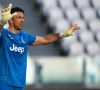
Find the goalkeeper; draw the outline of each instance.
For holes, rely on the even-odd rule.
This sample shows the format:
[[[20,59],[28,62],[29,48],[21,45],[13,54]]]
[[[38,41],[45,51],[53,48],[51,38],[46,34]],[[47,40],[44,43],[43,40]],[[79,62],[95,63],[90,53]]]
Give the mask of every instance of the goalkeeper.
[[[43,45],[47,44],[52,43],[60,39],[65,37],[72,36],[74,34],[74,30],[79,29],[81,28],[76,24],[75,24],[71,27],[63,32],[52,34],[44,36],[35,36],[22,30],[24,23],[24,10],[18,7],[16,7],[12,8],[12,4],[9,4],[9,6],[1,11],[1,15],[2,17],[0,21],[0,90],[24,90],[25,84],[26,86],[26,75],[27,57],[28,45],[35,46],[39,45]],[[3,27],[7,22],[9,23],[9,27],[6,29],[3,28]]]

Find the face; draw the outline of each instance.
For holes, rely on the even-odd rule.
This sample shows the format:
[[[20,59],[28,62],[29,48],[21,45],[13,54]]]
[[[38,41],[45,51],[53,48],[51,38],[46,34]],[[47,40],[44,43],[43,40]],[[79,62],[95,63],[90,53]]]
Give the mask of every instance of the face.
[[[23,28],[24,22],[24,14],[21,12],[17,12],[17,15],[12,19],[12,23],[15,29],[17,30],[21,30]]]

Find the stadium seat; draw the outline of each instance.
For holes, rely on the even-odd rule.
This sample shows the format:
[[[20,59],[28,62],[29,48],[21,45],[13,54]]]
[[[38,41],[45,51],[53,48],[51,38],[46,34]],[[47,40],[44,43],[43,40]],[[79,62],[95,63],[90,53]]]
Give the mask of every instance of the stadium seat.
[[[95,31],[95,36],[96,40],[100,43],[100,32],[99,29],[96,33]]]
[[[85,53],[84,52],[84,48],[83,44],[77,41],[75,43],[74,41],[71,45],[70,43],[69,50],[69,55],[71,56],[75,56],[81,54]]]
[[[41,3],[41,9],[43,13],[44,17],[46,13],[52,8],[57,7],[57,3],[56,0],[50,1],[52,0],[42,0]]]
[[[70,7],[74,6],[73,5],[73,0],[57,0],[59,6],[63,9]]]
[[[47,18],[51,20],[62,18],[63,18],[63,13],[61,9],[57,7],[50,9],[47,13]]]
[[[84,44],[89,42],[94,41],[94,36],[92,32],[88,30],[83,30],[79,32],[78,35],[79,40]]]
[[[75,2],[75,4],[79,9],[90,6],[89,0],[83,0],[85,1],[79,0],[74,0]]]
[[[100,47],[98,43],[96,42],[92,42],[94,41],[87,43],[85,46],[86,51],[90,56],[94,56],[99,53],[100,53]]]
[[[78,23],[79,26],[81,26],[81,29],[87,29],[87,24],[85,20],[80,18],[76,19],[75,19],[71,21],[71,25],[76,24],[74,23]]]
[[[41,5],[41,4],[43,0],[36,0],[36,3],[40,5]]]
[[[96,14],[95,10],[90,7],[86,7],[86,8],[81,9],[81,14],[82,16],[86,21],[89,20],[96,18]]]
[[[41,3],[42,7],[44,8],[48,8],[57,6],[57,4],[56,0],[51,0],[53,1],[49,0],[42,0]]]
[[[68,52],[70,44],[76,41],[77,41],[77,35],[76,34],[73,36],[67,37],[62,39],[60,45],[61,51],[65,52],[66,54]]]
[[[90,0],[91,3],[93,7],[97,9],[98,8],[100,8],[100,0]]]
[[[79,31],[75,31],[75,35],[74,36],[65,38],[60,40],[60,44],[61,50],[67,53],[68,53],[69,50],[69,55],[72,56],[78,55],[85,56],[87,55],[94,56],[99,53],[100,53],[100,45],[97,43],[100,43],[100,19],[99,21],[100,15],[100,5],[99,0],[83,0],[85,1],[79,0],[46,0],[37,0],[38,3],[41,4],[41,8],[43,12],[43,14],[47,17],[47,21],[49,25],[53,30],[53,33],[58,33],[67,29],[72,25],[76,23],[78,23],[79,26],[81,26],[81,30]],[[86,49],[86,53],[85,51]]]
[[[72,20],[80,18],[80,14],[78,9],[74,7],[71,7],[66,9],[65,8],[64,13],[65,17],[69,19],[70,20]]]
[[[59,19],[64,18],[63,11],[62,12],[61,8],[56,7],[54,8],[53,8],[48,11],[47,10],[47,15],[48,21],[50,25],[51,27],[52,25],[54,22],[54,21]]]
[[[67,19],[63,18],[64,19],[58,19],[54,24],[54,28],[53,26],[54,30],[54,33],[58,33],[62,31],[64,31],[68,29],[70,27],[69,22]]]
[[[100,17],[100,8],[97,9],[97,15],[99,19]]]
[[[96,19],[93,19],[89,21],[88,20],[88,25],[91,31],[92,30],[94,32],[98,30],[100,30],[100,20],[99,20],[95,18]]]

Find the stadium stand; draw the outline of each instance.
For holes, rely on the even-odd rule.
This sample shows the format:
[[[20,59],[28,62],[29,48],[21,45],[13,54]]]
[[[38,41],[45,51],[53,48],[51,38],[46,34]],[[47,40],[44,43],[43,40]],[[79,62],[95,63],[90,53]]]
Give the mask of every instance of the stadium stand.
[[[100,5],[99,0],[90,0],[91,5],[96,9],[100,8]]]
[[[60,32],[64,30],[69,27],[69,21],[68,23],[67,19],[62,18],[62,19],[57,20],[55,24],[54,22],[54,30],[53,28],[54,32],[55,33]]]
[[[88,25],[91,31],[92,29],[92,32],[94,32],[98,30],[100,30],[100,20],[96,18],[94,19],[93,19],[89,21],[88,20]]]
[[[96,31],[98,32],[95,32],[95,38],[100,44],[100,31]]]
[[[68,53],[68,52],[70,45],[71,44],[76,41],[77,41],[77,36],[75,35],[72,37],[70,37],[62,39],[60,45],[60,51],[65,54]]]
[[[70,55],[69,53],[70,56],[75,56],[82,55],[84,53],[84,49],[83,44],[77,41],[73,42],[71,45],[70,43],[69,51]]]
[[[97,55],[96,54],[100,53],[100,47],[98,43],[93,41],[92,41],[88,43],[86,43],[85,47],[88,54],[88,55],[93,56]]]
[[[74,0],[75,6],[79,8],[80,9],[85,7],[90,6],[89,0],[84,0],[84,2],[83,2],[80,0]]]
[[[85,44],[91,41],[94,41],[94,37],[92,32],[88,30],[82,30],[84,31],[80,31],[78,34],[78,39],[84,44]],[[87,36],[88,36],[88,37],[87,38]]]
[[[98,18],[100,18],[100,8],[99,8],[95,11],[97,11]]]
[[[81,12],[82,17],[87,21],[92,19],[95,18],[96,18],[95,10],[90,7],[86,7],[82,9]]]
[[[45,13],[47,13],[47,16],[45,16],[47,20],[46,22],[47,24],[48,22],[47,27],[49,26],[52,30],[54,34],[55,33],[62,31],[66,29],[70,26],[77,22],[81,27],[81,31],[77,31],[75,32],[75,36],[71,37],[68,37],[62,40],[60,40],[60,51],[61,51],[69,55],[76,55],[82,53],[82,55],[86,55],[85,54],[92,56],[95,56],[96,54],[100,54],[100,44],[99,46],[100,38],[100,18],[100,5],[99,0],[83,0],[85,1],[79,0],[52,0],[54,1],[48,0],[48,2],[49,3],[43,3],[47,1],[47,0],[36,0],[36,4],[37,2],[40,7],[40,11],[41,9],[44,14],[43,10],[45,6]]]
[[[57,2],[61,9],[62,8],[63,9],[73,6],[73,0],[58,0]]]
[[[64,13],[66,18],[70,20],[74,20],[75,19],[80,18],[80,14],[77,8],[73,7],[70,7],[66,9],[65,8]]]

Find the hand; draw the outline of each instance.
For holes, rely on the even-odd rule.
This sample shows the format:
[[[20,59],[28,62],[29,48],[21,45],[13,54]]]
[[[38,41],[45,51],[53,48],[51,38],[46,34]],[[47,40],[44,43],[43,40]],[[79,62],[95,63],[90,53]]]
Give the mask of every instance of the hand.
[[[10,14],[11,8],[12,8],[12,4],[8,4],[10,5],[8,7],[3,9],[1,12],[2,19],[0,20],[0,24],[4,25],[5,24],[6,24],[8,20],[9,20],[18,14],[16,12],[12,14]]]
[[[76,26],[79,25],[77,23],[75,24],[71,27],[68,29],[64,31],[66,32],[63,32],[59,33],[60,37],[62,38],[70,36],[73,36],[74,34],[74,30],[80,30],[80,26]]]
[[[79,25],[77,23],[75,24],[67,30],[64,32],[64,36],[66,37],[75,35],[74,34],[74,30],[80,30],[80,27],[76,25]]]

